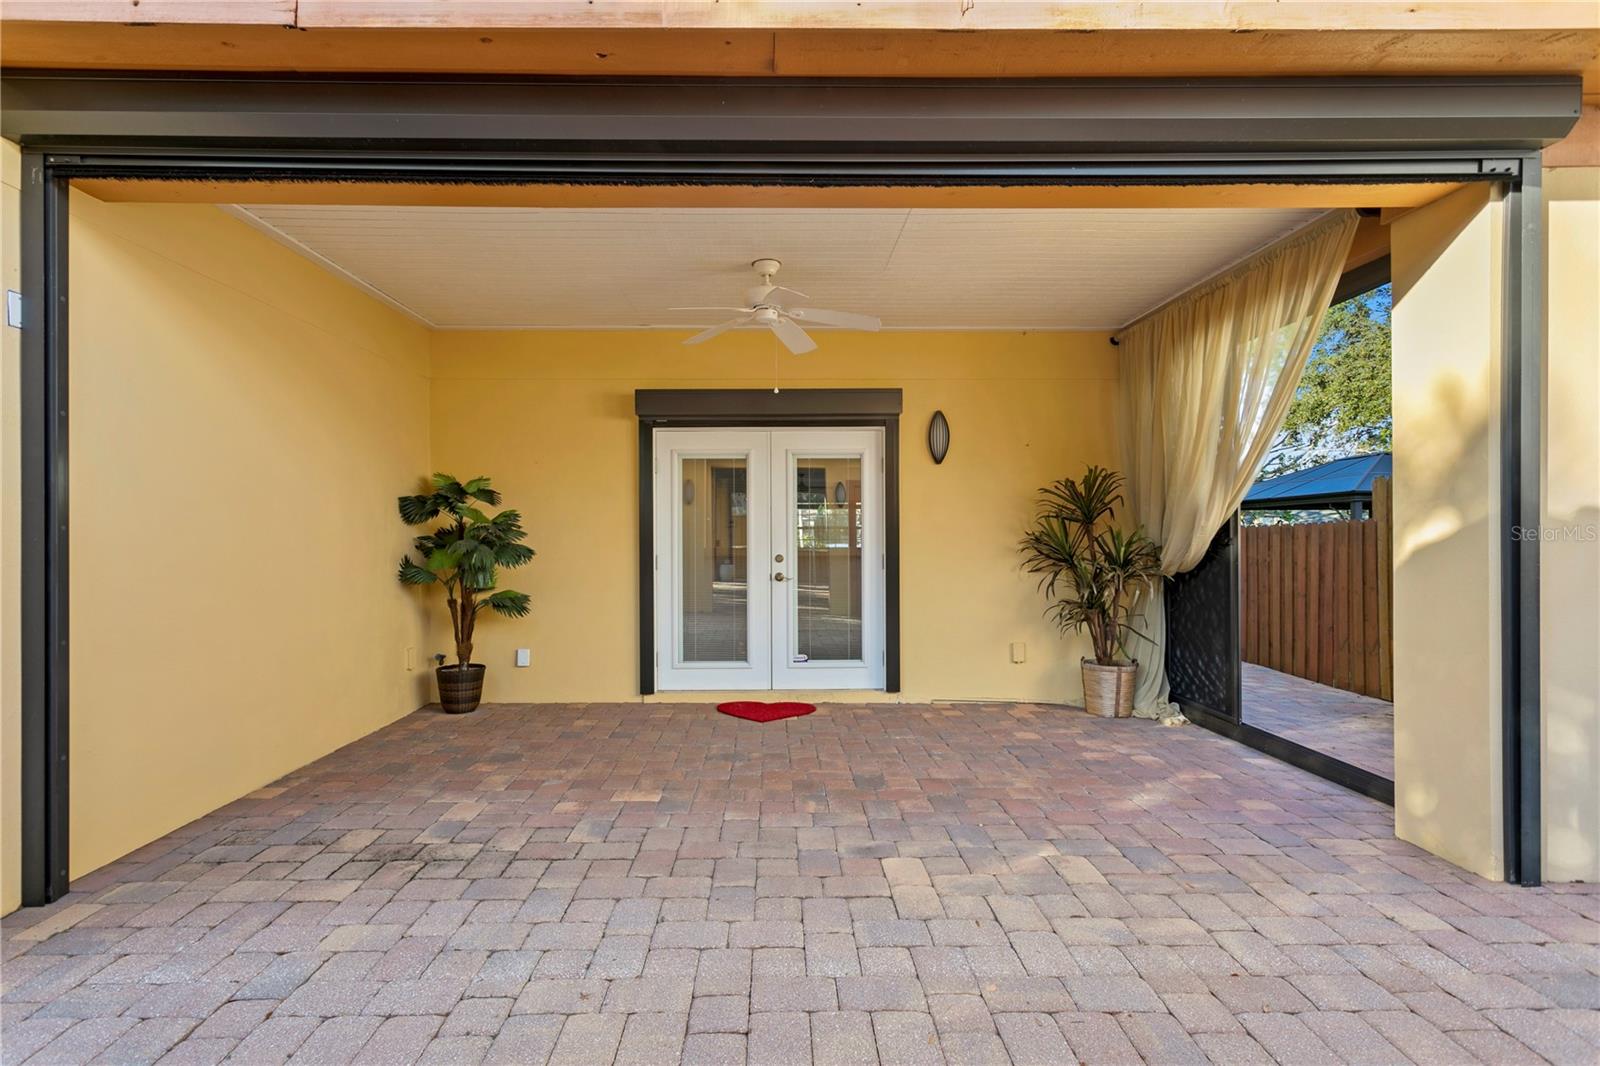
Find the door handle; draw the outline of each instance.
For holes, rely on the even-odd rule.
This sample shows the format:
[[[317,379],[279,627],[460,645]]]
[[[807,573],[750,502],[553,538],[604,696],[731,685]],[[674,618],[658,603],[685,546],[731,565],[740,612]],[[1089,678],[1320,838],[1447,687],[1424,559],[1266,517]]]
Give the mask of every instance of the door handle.
[[[785,576],[782,572],[774,573],[773,578],[775,581],[782,582],[785,580]]]

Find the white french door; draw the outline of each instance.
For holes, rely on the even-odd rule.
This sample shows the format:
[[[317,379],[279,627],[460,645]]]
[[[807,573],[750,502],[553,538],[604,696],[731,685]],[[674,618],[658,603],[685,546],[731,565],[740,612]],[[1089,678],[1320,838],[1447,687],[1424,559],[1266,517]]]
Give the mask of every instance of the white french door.
[[[663,429],[654,431],[656,687],[665,690],[800,689],[872,689],[884,687],[884,579],[882,430],[818,427],[814,429]]]
[[[883,687],[883,566],[881,429],[840,429],[777,430],[771,433],[769,465],[772,589],[770,608],[772,687],[779,689],[874,689]]]
[[[771,686],[771,648],[768,633],[773,581],[769,574],[769,434],[736,430],[655,430],[655,576],[657,689],[763,689]]]

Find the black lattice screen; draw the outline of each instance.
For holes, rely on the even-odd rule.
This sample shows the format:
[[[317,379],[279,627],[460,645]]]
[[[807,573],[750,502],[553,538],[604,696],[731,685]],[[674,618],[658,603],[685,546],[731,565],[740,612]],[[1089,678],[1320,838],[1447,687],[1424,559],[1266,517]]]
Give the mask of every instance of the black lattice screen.
[[[1173,702],[1197,706],[1234,721],[1240,720],[1240,639],[1237,516],[1233,517],[1220,529],[1199,565],[1167,581],[1165,592],[1167,636],[1166,665]]]

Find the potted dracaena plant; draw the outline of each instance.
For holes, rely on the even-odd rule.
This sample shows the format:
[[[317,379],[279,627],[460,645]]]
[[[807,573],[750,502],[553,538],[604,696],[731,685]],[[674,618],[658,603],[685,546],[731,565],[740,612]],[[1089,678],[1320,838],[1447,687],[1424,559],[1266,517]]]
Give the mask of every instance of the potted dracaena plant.
[[[530,613],[530,597],[522,592],[497,588],[497,570],[524,566],[536,553],[522,542],[525,536],[518,510],[504,509],[490,517],[480,506],[498,507],[502,499],[485,476],[462,482],[451,475],[435,473],[425,494],[399,497],[398,506],[402,520],[413,526],[443,519],[437,528],[413,540],[420,563],[407,554],[400,562],[398,576],[402,583],[415,586],[440,585],[444,591],[451,621],[457,659],[454,665],[440,665],[436,671],[441,707],[447,713],[465,713],[477,709],[481,696],[486,666],[472,662],[473,638],[478,615],[485,607],[507,617],[523,618]]]
[[[1129,621],[1140,596],[1161,578],[1160,550],[1140,527],[1127,532],[1114,525],[1115,507],[1122,502],[1122,476],[1091,464],[1081,479],[1062,479],[1041,490],[1037,518],[1020,543],[1024,570],[1039,575],[1039,589],[1052,601],[1047,610],[1063,632],[1088,632],[1095,658],[1081,660],[1086,711],[1104,717],[1130,716],[1138,662],[1127,653],[1128,638],[1139,635]]]

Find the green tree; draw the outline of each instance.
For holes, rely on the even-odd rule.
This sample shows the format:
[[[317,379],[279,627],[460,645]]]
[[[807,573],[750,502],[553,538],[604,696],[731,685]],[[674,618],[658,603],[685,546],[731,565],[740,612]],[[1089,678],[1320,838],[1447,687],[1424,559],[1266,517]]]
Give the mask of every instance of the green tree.
[[[1270,452],[1263,476],[1271,476],[1345,456],[1388,450],[1392,439],[1391,375],[1391,286],[1387,284],[1330,307],[1283,427]]]

